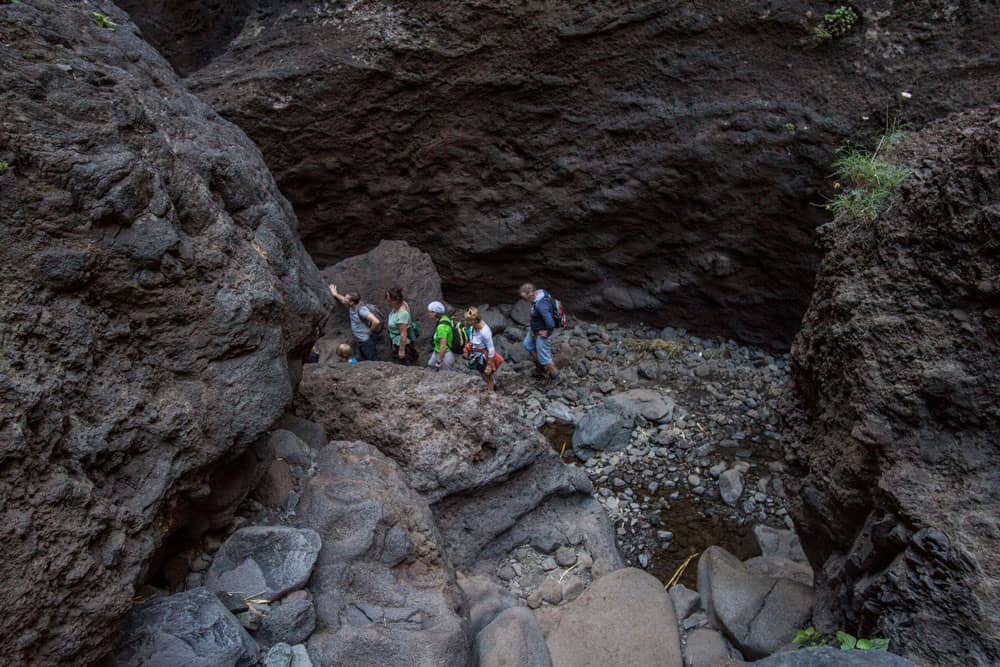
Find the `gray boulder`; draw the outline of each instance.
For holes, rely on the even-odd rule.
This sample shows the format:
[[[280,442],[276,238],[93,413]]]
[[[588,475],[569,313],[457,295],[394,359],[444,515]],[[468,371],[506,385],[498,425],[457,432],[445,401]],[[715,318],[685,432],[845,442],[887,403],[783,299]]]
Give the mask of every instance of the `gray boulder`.
[[[696,628],[687,634],[684,656],[685,660],[685,667],[717,667],[731,657],[728,644],[723,636],[716,630],[709,628]]]
[[[457,582],[467,602],[470,627],[470,635],[475,636],[486,626],[490,624],[501,612],[516,605],[514,597],[490,578],[480,576],[470,577],[463,576],[459,572]]]
[[[805,626],[812,612],[814,597],[810,587],[789,579],[775,578],[752,574],[736,557],[719,547],[713,546],[704,551],[698,562],[698,589],[701,595],[703,607],[711,623],[718,628],[748,657],[759,658],[775,652],[791,640],[798,629]]]
[[[481,389],[482,380],[471,375],[456,373],[428,373],[419,368],[407,368],[392,364],[364,363],[360,364],[309,365],[303,376],[297,409],[323,425],[333,439],[357,438],[369,443],[399,462],[408,484],[432,503],[453,493],[483,486],[531,463],[547,445],[543,437],[524,420],[516,417],[516,410],[508,399],[498,396],[487,403],[468,399]]]
[[[174,595],[158,598],[144,607],[135,609],[128,615],[124,633],[108,662],[111,667],[175,667],[182,664],[188,667],[248,667],[257,663],[259,649],[257,645],[236,619],[211,591],[202,587]]]
[[[751,664],[755,667],[918,667],[915,663],[896,654],[884,651],[864,651],[856,650],[844,651],[829,647],[817,647],[779,653],[751,663],[739,663],[745,665]]]
[[[670,598],[657,578],[635,568],[625,568],[604,576],[596,581],[576,600],[559,607],[540,609],[535,612],[544,633],[554,667],[607,667],[611,665],[628,665],[632,667],[679,667],[683,665],[678,626]]]
[[[467,400],[467,396],[481,388],[481,379],[457,373],[427,373],[421,369],[376,363],[311,368],[304,375],[298,408],[324,425],[331,434],[361,436],[398,463],[407,483],[430,502],[452,564],[470,575],[491,575],[500,561],[519,543],[583,544],[593,558],[595,570],[603,573],[622,566],[610,521],[599,503],[592,497],[593,487],[584,470],[563,464],[534,427],[518,415],[516,406],[506,397],[498,394],[487,403]]]
[[[254,636],[261,643],[266,646],[282,643],[293,645],[302,643],[311,635],[315,628],[316,622],[315,608],[311,600],[304,598],[284,601],[280,604],[271,605],[269,611],[262,621],[259,629]]]
[[[759,524],[753,527],[753,534],[763,557],[772,556],[789,560],[800,563],[809,563],[803,550],[797,534],[791,530],[773,528],[764,524]]]
[[[633,418],[604,406],[600,406],[589,411],[577,422],[572,441],[574,452],[577,457],[584,460],[589,459],[595,450],[619,451],[625,449],[629,443],[634,422]]]
[[[814,574],[812,568],[806,563],[797,562],[773,556],[759,556],[744,561],[744,567],[752,574],[775,578],[784,578],[793,580],[811,588],[814,583]]]
[[[670,588],[668,592],[672,601],[678,620],[682,621],[700,608],[701,599],[699,593],[688,588],[682,584],[678,584]]]
[[[235,593],[250,597],[273,601],[292,591],[303,587],[308,580],[321,546],[320,536],[313,530],[292,528],[281,526],[255,526],[237,530],[218,551],[207,573],[206,585],[211,591]]]
[[[294,655],[291,646],[285,643],[280,643],[271,647],[265,656],[264,667],[291,667]]]
[[[718,482],[720,494],[724,502],[731,507],[735,507],[743,491],[743,483],[741,473],[735,469],[730,469],[720,474]]]
[[[641,417],[651,422],[666,422],[672,420],[676,405],[673,399],[658,392],[650,389],[635,389],[615,394],[606,399],[605,404],[608,408],[630,417]]]
[[[311,453],[309,445],[294,433],[288,430],[280,429],[274,431],[269,435],[268,442],[274,457],[282,460],[291,465],[307,467],[311,464]],[[322,444],[316,448],[320,448],[326,444],[325,433],[322,437]],[[319,429],[323,428],[315,425]]]
[[[534,614],[525,607],[512,607],[502,612],[476,636],[475,645],[479,667],[551,667],[552,664],[544,637]]]
[[[329,441],[325,431],[322,426],[310,420],[294,415],[285,415],[276,425],[278,430],[285,430],[290,432],[311,448],[315,450],[322,449]]]
[[[317,628],[308,641],[309,653],[319,665],[422,665],[439,667],[465,667],[470,661],[470,639],[465,621],[458,614],[463,599],[427,502],[408,486],[399,465],[366,443],[333,441],[317,455],[317,473],[307,484],[296,513],[302,525],[323,535],[323,545],[309,586],[316,606]]]

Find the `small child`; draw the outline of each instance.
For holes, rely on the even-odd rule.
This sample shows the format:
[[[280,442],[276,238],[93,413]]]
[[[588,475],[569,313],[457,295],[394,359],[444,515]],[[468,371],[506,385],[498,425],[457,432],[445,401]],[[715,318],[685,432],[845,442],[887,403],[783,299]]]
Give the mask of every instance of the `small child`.
[[[340,343],[337,348],[337,354],[341,362],[358,363],[356,358],[352,355],[352,347],[346,343]]]

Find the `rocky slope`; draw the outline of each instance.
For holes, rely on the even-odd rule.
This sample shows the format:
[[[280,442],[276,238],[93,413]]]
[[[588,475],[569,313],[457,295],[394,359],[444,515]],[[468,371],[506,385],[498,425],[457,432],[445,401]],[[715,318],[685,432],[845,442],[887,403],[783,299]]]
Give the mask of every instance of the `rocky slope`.
[[[0,291],[0,461],[0,502],[5,530],[0,651],[6,664],[87,664],[103,655],[157,547],[185,520],[187,510],[233,476],[213,472],[213,463],[240,453],[279,416],[291,400],[299,358],[308,349],[326,299],[318,273],[295,234],[296,220],[251,141],[183,88],[170,66],[142,39],[125,14],[109,3],[39,1],[0,5]],[[213,506],[199,511],[202,527],[223,499],[216,495]],[[101,26],[94,11],[118,24]],[[228,500],[239,501],[238,483]]]
[[[194,90],[255,139],[302,220],[304,244],[322,266],[367,250],[384,237],[406,240],[431,253],[442,272],[446,296],[456,301],[508,301],[524,279],[543,281],[592,319],[627,318],[733,336],[751,342],[788,346],[808,302],[818,257],[811,230],[824,219],[822,190],[834,149],[844,139],[882,131],[889,115],[916,122],[993,100],[1000,76],[995,40],[1000,22],[994,3],[870,0],[851,3],[863,16],[846,34],[816,46],[812,33],[836,3],[754,1],[531,3],[509,1],[363,2],[241,0],[234,10],[212,10],[191,1],[125,3],[177,65],[189,70],[216,56],[188,79]],[[221,34],[236,36],[227,46],[218,43]]]
[[[824,597],[817,606],[833,610],[827,624],[843,623],[865,635],[883,635],[919,662],[930,664],[994,665],[1000,663],[1000,442],[1000,407],[996,395],[1000,374],[1000,106],[948,117],[914,136],[892,158],[915,169],[892,209],[871,225],[840,218],[825,229],[830,248],[820,271],[816,293],[792,353],[793,374],[806,416],[797,450],[801,463],[787,479],[799,501],[793,513],[812,561],[823,566],[818,583]]]

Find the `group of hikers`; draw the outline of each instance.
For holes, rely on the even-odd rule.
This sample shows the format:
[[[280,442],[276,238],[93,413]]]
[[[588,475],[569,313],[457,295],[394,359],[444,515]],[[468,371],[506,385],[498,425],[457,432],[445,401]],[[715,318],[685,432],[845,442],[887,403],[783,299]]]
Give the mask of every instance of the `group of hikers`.
[[[420,356],[417,346],[419,324],[399,287],[390,288],[384,295],[391,309],[387,317],[374,305],[364,303],[357,292],[340,293],[335,285],[329,285],[330,293],[348,309],[351,330],[355,340],[355,349],[345,343],[338,346],[337,355],[344,361],[376,361],[378,341],[383,328],[388,332],[393,360],[404,365],[416,365]],[[478,308],[472,307],[455,317],[449,316],[442,301],[433,301],[427,305],[425,318],[433,324],[432,347],[427,364],[433,370],[452,369],[459,357],[465,359],[469,367],[479,372],[485,381],[487,391],[493,391],[497,372],[505,360],[495,348],[492,332]],[[556,382],[559,375],[554,362],[551,341],[556,329],[565,325],[561,304],[546,291],[526,282],[519,290],[519,297],[531,304],[529,326],[523,345],[535,363],[537,373],[551,383]]]

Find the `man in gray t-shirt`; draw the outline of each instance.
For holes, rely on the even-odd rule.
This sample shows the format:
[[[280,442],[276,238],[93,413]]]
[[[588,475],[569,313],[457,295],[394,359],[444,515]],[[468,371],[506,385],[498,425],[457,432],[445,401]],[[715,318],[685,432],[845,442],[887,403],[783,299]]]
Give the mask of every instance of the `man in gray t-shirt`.
[[[381,325],[381,321],[368,307],[361,303],[360,295],[354,291],[346,294],[340,294],[337,290],[336,285],[329,285],[332,296],[348,308],[351,330],[357,342],[358,355],[358,361],[375,360],[377,351],[377,338],[375,334]]]

